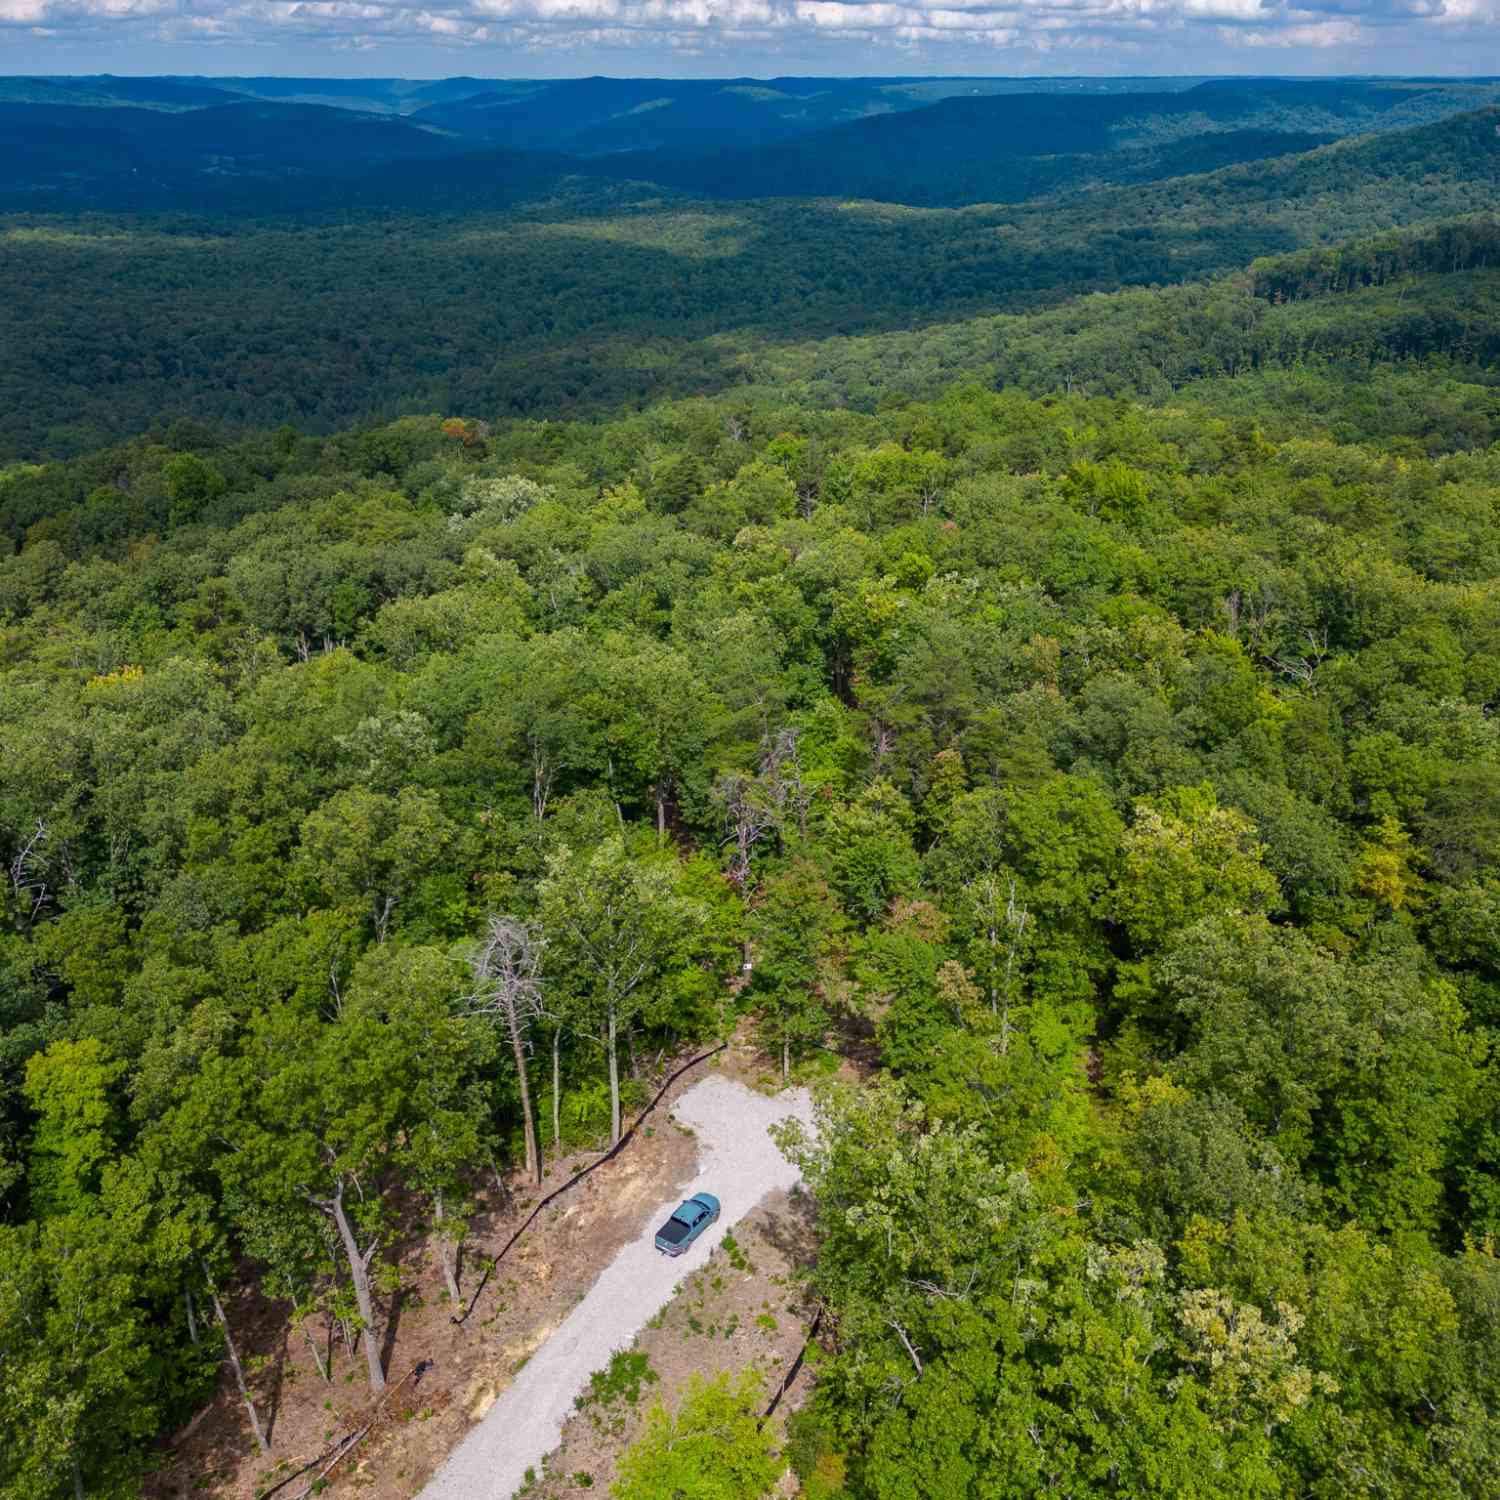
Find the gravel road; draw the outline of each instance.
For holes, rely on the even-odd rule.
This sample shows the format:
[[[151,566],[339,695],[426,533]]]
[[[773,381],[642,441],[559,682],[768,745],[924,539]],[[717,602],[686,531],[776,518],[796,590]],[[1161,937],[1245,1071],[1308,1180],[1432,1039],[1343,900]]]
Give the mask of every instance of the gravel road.
[[[540,1468],[542,1459],[557,1446],[578,1392],[615,1351],[628,1345],[644,1324],[671,1299],[678,1284],[767,1193],[796,1185],[799,1174],[768,1138],[770,1124],[793,1115],[811,1122],[811,1105],[806,1090],[789,1090],[771,1100],[723,1077],[711,1076],[680,1095],[672,1114],[696,1133],[699,1150],[697,1175],[682,1196],[702,1190],[714,1193],[723,1203],[719,1221],[684,1255],[672,1259],[654,1250],[654,1231],[676,1202],[657,1205],[640,1227],[639,1237],[621,1251],[574,1310],[530,1360],[420,1494],[419,1500],[510,1500],[523,1481],[528,1467]]]

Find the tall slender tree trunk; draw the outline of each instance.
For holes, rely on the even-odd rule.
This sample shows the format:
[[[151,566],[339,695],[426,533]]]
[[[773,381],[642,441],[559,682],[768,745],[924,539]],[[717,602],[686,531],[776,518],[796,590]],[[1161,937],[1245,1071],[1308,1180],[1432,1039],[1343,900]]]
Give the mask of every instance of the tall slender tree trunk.
[[[541,1183],[541,1166],[535,1121],[531,1101],[528,1070],[525,1053],[525,1040],[518,1015],[512,1005],[507,1014],[507,1019],[519,1084],[523,1116],[527,1174],[536,1185]]]
[[[539,823],[544,820],[552,777],[544,755],[533,752],[533,807],[535,819]]]
[[[782,1073],[784,1084],[789,1078],[790,1044],[790,1032],[785,1032],[783,1037],[782,1056]]]
[[[76,1457],[71,1457],[70,1462],[75,1500],[85,1500],[85,1491],[81,1471]]]
[[[611,754],[607,759],[608,782],[610,790],[610,796],[615,808],[619,825],[622,830],[626,827],[623,815],[623,809],[618,797],[615,785],[613,758]]]
[[[611,1000],[608,1007],[607,1032],[608,1065],[611,1101],[611,1145],[618,1144],[621,1132],[621,1122],[617,1044],[617,1012],[615,1002]]]
[[[331,1383],[331,1372],[325,1361],[316,1341],[307,1327],[306,1320],[302,1318],[300,1325],[304,1338],[308,1345],[319,1374],[325,1383]]]
[[[552,1048],[552,1134],[555,1159],[561,1157],[560,1136],[560,1054],[561,1026],[554,1033]]]
[[[437,1233],[439,1259],[447,1290],[451,1301],[456,1304],[462,1301],[456,1271],[456,1242],[443,1231],[444,1211],[442,1193],[434,1193],[434,1217]]]
[[[658,840],[659,844],[665,841],[666,827],[666,801],[663,786],[658,782],[655,793],[656,809],[656,819]]]
[[[185,1286],[184,1291],[184,1299],[186,1316],[191,1343],[196,1347],[200,1342],[191,1290]]]
[[[264,1434],[256,1407],[248,1390],[241,1363],[223,1307],[215,1287],[210,1279],[209,1290],[213,1306],[224,1335],[227,1355],[240,1396],[248,1414],[252,1430],[259,1450],[263,1453],[269,1452],[269,1444]]]
[[[331,1203],[331,1211],[344,1246],[355,1293],[356,1303],[362,1324],[361,1337],[371,1389],[377,1392],[384,1390],[386,1383],[374,1330],[374,1313],[368,1271],[368,1253],[361,1254],[344,1206],[341,1182]]]

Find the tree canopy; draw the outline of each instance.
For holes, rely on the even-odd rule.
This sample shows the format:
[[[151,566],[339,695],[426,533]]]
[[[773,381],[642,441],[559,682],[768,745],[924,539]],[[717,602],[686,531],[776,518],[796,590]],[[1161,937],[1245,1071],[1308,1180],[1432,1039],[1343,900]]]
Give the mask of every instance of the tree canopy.
[[[211,255],[177,228],[14,226],[0,257],[55,256],[52,273],[0,318],[44,310],[30,376],[48,402],[4,402],[0,568],[0,1497],[136,1495],[156,1447],[230,1370],[249,1433],[264,1435],[235,1289],[343,1332],[364,1386],[377,1393],[402,1241],[435,1243],[449,1299],[463,1298],[461,1244],[485,1181],[537,1182],[569,1147],[614,1142],[676,1057],[745,1023],[772,1080],[844,1071],[818,1098],[819,1131],[784,1138],[808,1179],[819,1244],[809,1283],[825,1317],[803,1458],[853,1500],[1025,1496],[1500,1497],[1500,730],[1500,442],[1491,219],[1493,121],[1449,123],[1145,191],[958,214],[852,204],[766,204],[743,263],[725,248],[745,227],[657,205],[578,219],[573,199],[483,228],[474,217],[326,227],[237,223]],[[619,1470],[622,1497],[764,1495],[781,1468],[749,1381],[703,1384],[655,1412]],[[226,280],[262,350],[245,382],[219,378]],[[338,291],[305,341],[283,320],[290,267]],[[362,311],[370,256],[407,288],[379,326]],[[114,350],[67,403],[91,307]],[[504,298],[473,305],[493,252],[515,271]],[[182,325],[136,314],[174,276]],[[778,300],[801,343],[767,334]],[[1418,173],[1438,135],[1459,154]],[[49,339],[61,286],[77,300]]]

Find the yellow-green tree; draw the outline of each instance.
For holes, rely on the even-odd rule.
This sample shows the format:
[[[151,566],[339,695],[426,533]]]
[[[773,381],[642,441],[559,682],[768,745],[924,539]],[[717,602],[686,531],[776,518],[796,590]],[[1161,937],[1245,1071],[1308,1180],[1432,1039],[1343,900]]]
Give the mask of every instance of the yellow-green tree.
[[[760,1384],[753,1372],[745,1371],[736,1379],[723,1373],[711,1381],[693,1376],[675,1415],[659,1400],[648,1413],[645,1428],[621,1459],[619,1477],[612,1490],[616,1500],[760,1500],[771,1493],[783,1467],[773,1451],[770,1435],[758,1424]]]

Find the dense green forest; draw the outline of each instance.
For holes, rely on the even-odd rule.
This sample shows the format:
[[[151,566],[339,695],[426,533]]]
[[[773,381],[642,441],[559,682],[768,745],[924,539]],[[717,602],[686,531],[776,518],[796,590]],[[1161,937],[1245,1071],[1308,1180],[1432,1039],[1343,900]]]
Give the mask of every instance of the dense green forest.
[[[325,441],[285,431],[225,444],[194,428],[6,478],[5,503],[50,510],[3,568],[6,1206],[0,1318],[11,1495],[64,1493],[76,1461],[96,1493],[125,1492],[150,1437],[200,1390],[211,1360],[187,1338],[185,1290],[203,1300],[236,1261],[305,1308],[327,1298],[372,1325],[338,1238],[341,1185],[360,1180],[359,1235],[388,1233],[398,1187],[462,1221],[465,1173],[491,1149],[520,1153],[515,1071],[494,1028],[466,1016],[465,944],[501,911],[544,938],[567,1129],[608,1128],[607,1070],[586,1037],[616,1002],[597,979],[616,930],[564,920],[609,890],[652,946],[650,981],[616,1003],[632,1056],[723,1025],[724,979],[747,937],[761,956],[748,997],[773,1052],[813,1047],[847,1014],[873,1021],[888,1084],[829,1104],[825,1143],[809,1154],[827,1239],[817,1281],[842,1330],[818,1407],[858,1495],[1073,1492],[1489,1494],[1495,1471],[1497,1104],[1491,1067],[1500,760],[1489,711],[1498,685],[1496,463],[1489,431],[1428,452],[1385,431],[1347,379],[1346,436],[1269,437],[1238,411],[964,389],[863,414],[736,397],[596,424],[413,420]],[[906,1230],[897,1251],[858,1205],[875,1196]],[[912,1468],[941,1432],[943,1466]]]
[[[24,458],[85,450],[175,418],[320,431],[415,409],[558,416],[722,390],[778,365],[784,344],[1049,307],[1079,295],[1222,276],[1263,257],[1493,209],[1500,170],[1496,112],[1482,112],[1217,172],[1014,205],[930,211],[894,204],[791,199],[735,204],[664,201],[658,189],[572,184],[506,211],[324,213],[318,220],[14,214],[0,228],[0,276],[12,293],[0,306],[0,455]],[[1088,344],[1094,306],[1038,321],[980,325],[1032,390],[1068,381],[1050,365],[1056,332],[1078,323]],[[1489,230],[1419,246],[1412,269],[1481,269],[1494,263]],[[1136,349],[1143,343],[1126,300],[1108,316]],[[1235,279],[1197,294],[1217,307],[1240,303]],[[919,336],[928,359],[975,330]],[[1100,389],[1142,388],[1145,373],[1132,366]],[[446,201],[437,165],[420,173],[439,207]],[[1409,314],[1397,287],[1386,300],[1396,322]],[[1268,308],[1287,293],[1268,284],[1257,296]],[[965,350],[946,379],[974,369]]]
[[[452,1294],[477,1182],[500,1170],[531,1182],[568,1147],[614,1139],[667,1058],[747,1024],[784,1073],[858,1055],[866,1082],[819,1092],[820,1134],[784,1134],[813,1191],[822,1330],[813,1400],[794,1420],[788,1455],[812,1500],[1004,1500],[1004,1496],[1500,1498],[1500,337],[1495,114],[1489,111],[1213,173],[996,209],[814,201],[707,205],[585,184],[504,212],[326,214],[320,221],[12,215],[0,240],[0,944],[0,1500],[127,1499],[244,1344],[223,1293],[251,1287],[298,1329],[316,1315],[341,1323],[376,1391],[398,1238],[429,1235]],[[621,1492],[645,1496],[653,1429]]]

